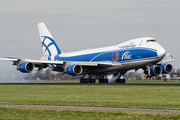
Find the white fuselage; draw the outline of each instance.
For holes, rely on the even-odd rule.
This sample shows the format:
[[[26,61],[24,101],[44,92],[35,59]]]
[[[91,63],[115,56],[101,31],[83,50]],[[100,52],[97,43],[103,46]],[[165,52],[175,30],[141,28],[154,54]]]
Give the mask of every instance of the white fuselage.
[[[139,38],[130,40],[114,46],[105,47],[93,49],[84,50],[80,51],[67,53],[63,53],[59,55],[56,55],[56,57],[52,56],[51,60],[67,61],[71,61],[72,63],[77,61],[86,62],[103,62],[101,61],[108,62],[112,62],[112,67],[107,67],[109,68],[104,69],[100,67],[90,72],[95,73],[100,72],[117,71],[135,69],[146,67],[148,65],[155,64],[162,60],[165,54],[165,51],[163,47],[152,38],[150,37],[145,37],[143,38]]]

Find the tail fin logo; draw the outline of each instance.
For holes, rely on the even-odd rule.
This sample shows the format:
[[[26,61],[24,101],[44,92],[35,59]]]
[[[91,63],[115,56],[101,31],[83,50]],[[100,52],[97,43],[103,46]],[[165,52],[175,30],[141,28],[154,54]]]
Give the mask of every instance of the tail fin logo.
[[[61,52],[58,46],[55,41],[51,38],[47,36],[41,36],[44,37],[43,41],[40,43],[42,43],[42,47],[45,47],[43,53],[44,51],[44,55],[47,54],[47,51],[49,56],[54,55],[61,54]]]

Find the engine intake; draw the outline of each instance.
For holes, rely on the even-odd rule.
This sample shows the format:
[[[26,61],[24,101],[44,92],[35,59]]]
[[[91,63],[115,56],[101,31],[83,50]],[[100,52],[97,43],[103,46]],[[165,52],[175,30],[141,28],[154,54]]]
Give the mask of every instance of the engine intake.
[[[31,72],[34,68],[34,64],[30,62],[25,62],[21,63],[18,67],[18,70],[24,73],[26,73]]]
[[[168,74],[172,72],[173,68],[171,64],[161,64],[160,66],[162,69],[162,73],[164,74]]]
[[[156,76],[162,73],[162,70],[160,66],[158,65],[153,65],[151,69],[150,67],[150,72],[152,76]]]
[[[66,72],[70,75],[80,75],[81,74],[83,70],[82,66],[76,64],[72,64],[74,65],[71,65],[66,68]]]

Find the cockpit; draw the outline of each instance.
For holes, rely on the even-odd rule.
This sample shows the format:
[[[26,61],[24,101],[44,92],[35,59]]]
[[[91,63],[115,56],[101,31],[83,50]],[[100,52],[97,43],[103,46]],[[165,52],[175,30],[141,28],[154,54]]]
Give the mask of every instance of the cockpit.
[[[156,42],[156,40],[152,39],[150,40],[145,41],[147,42]]]

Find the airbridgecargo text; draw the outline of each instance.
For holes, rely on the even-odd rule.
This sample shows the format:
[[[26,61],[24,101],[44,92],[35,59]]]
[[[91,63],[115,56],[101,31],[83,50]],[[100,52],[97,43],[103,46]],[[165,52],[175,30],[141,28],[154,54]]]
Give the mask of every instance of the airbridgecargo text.
[[[121,49],[133,48],[137,46],[135,45],[125,45],[123,46],[119,46],[120,50]]]

